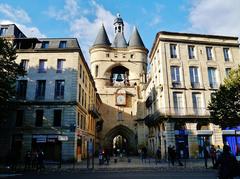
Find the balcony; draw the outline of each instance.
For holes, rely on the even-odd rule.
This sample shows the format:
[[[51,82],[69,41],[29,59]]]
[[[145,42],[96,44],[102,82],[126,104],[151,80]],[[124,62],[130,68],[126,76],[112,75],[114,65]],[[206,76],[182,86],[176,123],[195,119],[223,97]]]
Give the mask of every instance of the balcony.
[[[180,108],[176,108],[172,107],[174,108],[163,108],[159,109],[160,112],[162,116],[166,116],[183,117],[188,117],[192,118],[193,116],[193,118],[197,117],[195,118],[202,117],[209,117],[210,115],[210,113],[208,109],[206,108],[200,108],[202,107],[196,108],[191,108],[193,107],[186,108],[184,107]]]
[[[201,86],[199,82],[191,82],[191,86],[193,89],[197,89],[201,88]]]
[[[91,104],[90,103],[88,110],[91,115],[96,119],[100,118],[100,114],[97,109],[96,106],[97,105]]]
[[[183,86],[181,82],[179,81],[172,81],[172,87],[175,88],[183,88]]]
[[[147,115],[144,119],[146,125],[149,126],[154,125],[159,122],[161,118],[160,119],[161,116],[159,111],[158,111],[156,112],[155,112],[152,114]]]
[[[218,89],[218,83],[216,82],[210,82],[209,85],[211,89]]]

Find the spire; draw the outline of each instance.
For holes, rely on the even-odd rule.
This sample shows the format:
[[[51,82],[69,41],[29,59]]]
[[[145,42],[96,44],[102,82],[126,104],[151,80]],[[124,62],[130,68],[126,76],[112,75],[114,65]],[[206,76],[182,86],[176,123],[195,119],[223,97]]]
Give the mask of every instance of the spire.
[[[94,43],[93,46],[98,45],[103,45],[110,46],[111,44],[110,42],[104,26],[103,23],[100,28]]]
[[[115,33],[115,37],[113,42],[111,46],[111,47],[118,48],[126,48],[128,45],[125,39],[124,34],[124,24],[123,20],[118,12],[116,19],[114,21],[113,26],[114,24]]]
[[[141,47],[145,48],[144,44],[138,31],[136,27],[134,26],[133,32],[132,33],[130,37],[129,43],[129,47]]]

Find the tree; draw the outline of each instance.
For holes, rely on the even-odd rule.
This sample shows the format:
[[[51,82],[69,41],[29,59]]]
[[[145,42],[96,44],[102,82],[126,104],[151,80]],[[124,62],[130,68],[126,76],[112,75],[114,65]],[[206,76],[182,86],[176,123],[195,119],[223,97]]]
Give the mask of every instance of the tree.
[[[210,110],[211,118],[210,116],[210,121],[215,124],[220,126],[223,129],[227,127],[235,127],[239,125],[240,123],[240,66],[235,70],[231,70],[229,76],[224,80],[224,84],[220,85],[220,86],[219,90],[214,93],[213,93],[211,102],[209,103],[208,108]]]
[[[6,115],[6,111],[9,106],[10,102],[14,97],[16,92],[15,91],[16,87],[15,86],[17,77],[21,75],[24,75],[25,71],[23,69],[20,65],[16,63],[16,50],[13,45],[13,44],[4,39],[0,38],[0,122],[2,122],[2,120]]]

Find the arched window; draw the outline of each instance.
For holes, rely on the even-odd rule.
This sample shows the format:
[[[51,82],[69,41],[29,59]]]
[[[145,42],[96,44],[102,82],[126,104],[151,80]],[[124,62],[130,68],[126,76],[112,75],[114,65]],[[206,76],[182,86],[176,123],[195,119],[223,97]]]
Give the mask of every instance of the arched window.
[[[95,72],[95,77],[98,77],[98,65],[96,65]]]
[[[117,86],[128,85],[129,83],[128,77],[129,75],[129,70],[126,68],[122,66],[116,66],[118,67],[114,67],[111,72],[111,81],[113,85]]]

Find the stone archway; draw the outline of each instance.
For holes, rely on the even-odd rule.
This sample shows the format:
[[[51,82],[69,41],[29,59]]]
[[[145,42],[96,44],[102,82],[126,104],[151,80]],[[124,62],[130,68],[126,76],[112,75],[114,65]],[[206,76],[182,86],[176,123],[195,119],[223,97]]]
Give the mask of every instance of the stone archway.
[[[125,140],[126,138],[127,145],[127,149],[126,154],[131,155],[135,154],[137,149],[137,145],[136,136],[134,132],[130,129],[127,127],[123,125],[118,125],[112,129],[106,134],[104,138],[104,142],[103,147],[109,149],[112,154],[113,154],[113,139],[118,136],[122,136]]]

